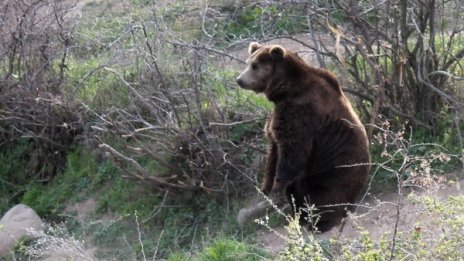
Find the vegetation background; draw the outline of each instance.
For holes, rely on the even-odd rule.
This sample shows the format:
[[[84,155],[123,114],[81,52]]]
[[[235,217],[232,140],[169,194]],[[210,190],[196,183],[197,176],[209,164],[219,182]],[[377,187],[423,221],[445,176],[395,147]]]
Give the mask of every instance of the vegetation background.
[[[255,187],[259,187],[267,143],[262,132],[265,119],[274,106],[264,98],[239,89],[233,80],[244,66],[245,51],[250,41],[282,43],[295,50],[313,65],[330,69],[338,75],[346,92],[366,126],[372,142],[373,172],[365,195],[372,197],[387,190],[398,195],[395,214],[399,221],[401,200],[409,193],[459,183],[464,151],[464,6],[461,0],[271,1],[252,1],[46,0],[3,0],[0,5],[0,214],[21,201],[34,209],[51,225],[40,241],[23,242],[9,259],[39,258],[66,244],[68,250],[87,253],[82,259],[144,260],[149,259],[185,260],[324,260],[447,259],[463,253],[464,201],[460,188],[457,196],[443,199],[416,196],[409,200],[425,205],[424,211],[436,217],[444,235],[420,233],[420,225],[398,234],[398,221],[384,237],[374,238],[367,233],[353,241],[337,239],[323,240],[306,234],[296,221],[281,212],[271,213],[258,222],[239,227],[235,219],[239,210],[260,196]],[[258,231],[287,224],[286,247],[279,253],[266,253],[256,236]]]

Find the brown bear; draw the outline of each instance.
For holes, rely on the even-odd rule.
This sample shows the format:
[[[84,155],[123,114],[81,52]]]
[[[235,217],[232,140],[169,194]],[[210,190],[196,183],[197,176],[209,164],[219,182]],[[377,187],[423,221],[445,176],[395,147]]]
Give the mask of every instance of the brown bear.
[[[286,49],[279,45],[262,45],[252,42],[249,46],[249,56],[246,69],[239,75],[236,81],[242,88],[265,94],[267,98],[275,104],[274,112],[268,118],[265,129],[270,145],[268,152],[262,191],[267,195],[271,192],[277,195],[284,191],[289,202],[294,198],[293,213],[314,204],[318,210],[314,214],[319,217],[316,226],[321,233],[339,224],[346,215],[346,210],[351,209],[366,182],[370,167],[370,159],[369,144],[365,129],[342,90],[336,75],[326,70],[312,67],[295,53]],[[314,230],[314,221],[303,215],[301,221],[308,220]]]

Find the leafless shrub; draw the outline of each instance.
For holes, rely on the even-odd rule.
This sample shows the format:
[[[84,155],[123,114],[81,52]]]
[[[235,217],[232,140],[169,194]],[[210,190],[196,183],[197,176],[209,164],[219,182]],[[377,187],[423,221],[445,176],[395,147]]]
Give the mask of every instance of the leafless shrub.
[[[382,170],[392,174],[396,177],[400,187],[406,187],[424,189],[435,189],[447,181],[447,177],[443,172],[442,167],[451,160],[460,160],[460,155],[451,153],[445,148],[439,144],[433,143],[416,143],[413,139],[413,130],[406,131],[405,127],[395,131],[389,120],[384,120],[380,126],[375,126],[377,132],[374,136],[373,143],[382,149],[379,160],[382,163],[376,163],[372,177],[372,179]]]
[[[83,131],[82,120],[79,116],[77,108],[63,103],[59,96],[54,96],[49,93],[44,93],[40,96],[33,96],[26,88],[17,85],[15,88],[0,93],[0,135],[2,137],[0,146],[6,145],[7,143],[16,142],[20,139],[29,141],[30,145],[30,154],[29,169],[31,177],[39,177],[40,180],[45,181],[51,176],[56,174],[63,169],[65,162],[66,154],[73,143],[75,136],[80,134]]]
[[[24,0],[16,1],[8,0],[1,3],[1,8],[0,49],[0,67],[2,72],[0,80],[3,84],[2,89],[7,88],[12,83],[19,83],[23,86],[28,88],[30,92],[36,94],[41,91],[49,91],[57,94],[60,86],[64,80],[64,76],[68,51],[72,44],[72,27],[66,24],[66,17],[73,5],[73,1],[41,0]]]
[[[390,261],[398,250],[396,245],[397,241],[400,221],[403,215],[401,207],[403,203],[408,188],[421,191],[433,189],[438,189],[441,185],[446,183],[448,177],[442,174],[439,168],[436,168],[437,164],[446,164],[453,157],[458,158],[461,156],[448,153],[445,148],[437,144],[429,143],[415,143],[412,138],[412,131],[409,137],[405,137],[405,132],[404,128],[397,131],[392,131],[390,122],[387,120],[380,126],[374,126],[378,131],[374,139],[383,149],[381,156],[382,161],[379,163],[374,163],[374,171],[371,180],[371,182],[380,171],[386,171],[396,178],[397,190],[397,199],[395,205],[396,217],[391,235],[390,250]],[[369,186],[363,199],[369,194],[370,182]],[[419,153],[416,148],[425,148]]]
[[[369,102],[370,107],[362,106],[358,107],[373,112],[363,111],[371,117],[370,123],[374,123],[380,112],[391,117],[395,115],[407,119],[415,125],[438,131],[438,124],[442,118],[439,113],[445,111],[453,115],[458,115],[460,122],[463,106],[462,97],[456,97],[458,86],[462,86],[463,73],[461,60],[464,56],[464,50],[460,44],[463,40],[462,5],[459,1],[381,1],[353,2],[331,1],[331,4],[318,4],[308,5],[308,19],[318,28],[326,28],[335,38],[335,48],[328,48],[324,42],[316,40],[314,49],[324,55],[329,55],[345,67],[352,80],[352,93]],[[374,129],[369,129],[370,137]],[[459,123],[455,126],[459,130]]]
[[[129,38],[132,43],[131,52],[125,54],[125,59],[138,62],[124,65],[115,64],[101,68],[114,76],[128,94],[128,100],[125,106],[111,106],[101,111],[93,111],[98,118],[93,126],[91,135],[96,138],[100,147],[127,176],[162,190],[198,190],[208,193],[218,192],[235,193],[244,193],[256,183],[255,171],[259,170],[260,158],[255,161],[253,169],[248,161],[251,155],[262,155],[261,142],[261,128],[265,115],[262,110],[252,113],[242,109],[231,97],[235,91],[233,77],[223,78],[223,74],[231,74],[224,69],[217,69],[215,65],[218,58],[226,54],[206,42],[199,42],[184,32],[178,32],[165,22],[157,9],[153,6],[153,15],[143,22],[135,22],[127,25],[130,33],[120,37],[119,41],[123,42]],[[178,18],[180,23],[187,16],[190,23],[200,22],[190,18],[202,10],[194,9]],[[140,74],[132,78],[128,78],[124,71],[127,66],[134,66]],[[244,135],[234,139],[230,128],[244,128]],[[124,49],[123,45],[114,44],[113,49],[121,48],[121,54]]]
[[[72,1],[67,4],[57,1],[40,0],[34,1],[5,1],[1,2],[0,54],[0,146],[26,139],[30,144],[30,157],[28,169],[31,173],[27,174],[29,178],[33,177],[45,181],[62,169],[65,163],[65,157],[74,139],[82,130],[82,120],[77,106],[72,102],[68,102],[63,99],[59,88],[65,80],[64,74],[67,52],[71,44],[69,30],[70,26],[65,26],[65,16],[69,13]]]

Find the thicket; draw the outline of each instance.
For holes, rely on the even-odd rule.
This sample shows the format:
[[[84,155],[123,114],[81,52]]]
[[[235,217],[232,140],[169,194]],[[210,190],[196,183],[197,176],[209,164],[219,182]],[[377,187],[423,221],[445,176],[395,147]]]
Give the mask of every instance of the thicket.
[[[82,231],[96,230],[95,224],[87,226],[74,223],[59,215],[65,203],[88,195],[99,197],[98,213],[111,212],[121,214],[126,221],[121,227],[102,226],[94,239],[106,246],[124,229],[133,227],[133,211],[137,210],[142,221],[142,233],[152,233],[162,239],[161,248],[153,237],[144,240],[145,251],[165,256],[178,249],[197,249],[201,237],[216,236],[222,233],[238,238],[242,236],[239,227],[232,221],[244,199],[256,196],[255,185],[259,186],[266,143],[262,133],[264,120],[273,107],[264,97],[240,90],[235,83],[236,71],[244,67],[244,57],[239,55],[251,41],[285,40],[304,47],[300,54],[315,64],[336,71],[367,127],[372,138],[386,117],[396,131],[407,125],[404,131],[423,145],[411,147],[407,154],[396,153],[390,160],[400,167],[405,154],[431,155],[428,143],[437,143],[446,148],[454,165],[463,160],[463,66],[464,48],[463,7],[460,1],[339,1],[268,1],[264,3],[251,1],[213,1],[200,4],[194,1],[148,3],[132,0],[125,5],[117,2],[91,2],[84,4],[78,1],[10,0],[0,4],[0,195],[0,214],[17,202],[28,202],[43,215],[55,221],[67,220]],[[398,141],[373,145],[374,160],[383,161],[385,147]],[[402,178],[410,182],[431,172],[409,170],[401,172]],[[387,181],[396,186],[397,175],[380,170],[376,182]],[[141,257],[137,242],[135,248],[119,255]],[[137,239],[134,229],[128,238]],[[203,227],[215,230],[203,233]]]

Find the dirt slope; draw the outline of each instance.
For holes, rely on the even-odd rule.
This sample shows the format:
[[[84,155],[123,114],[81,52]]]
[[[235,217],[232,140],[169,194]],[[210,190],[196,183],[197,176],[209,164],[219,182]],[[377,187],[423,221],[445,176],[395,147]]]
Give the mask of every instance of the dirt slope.
[[[360,236],[360,226],[370,233],[372,239],[377,239],[383,235],[393,232],[395,225],[398,219],[398,232],[409,232],[415,229],[425,229],[432,233],[435,226],[431,224],[434,218],[424,212],[424,205],[411,202],[407,197],[413,193],[419,195],[429,195],[439,199],[446,199],[451,196],[455,195],[464,194],[464,179],[458,182],[449,182],[434,189],[410,192],[400,197],[399,212],[400,213],[398,217],[398,194],[392,192],[377,196],[371,196],[363,202],[361,202],[356,213],[349,217],[340,234],[339,233],[340,226],[333,229],[325,233],[316,235],[316,238],[321,240],[334,238],[347,239],[354,239]],[[275,255],[285,247],[285,241],[275,233],[263,229],[259,234],[259,241],[266,250]],[[287,234],[284,225],[275,229],[279,233],[284,236]]]

